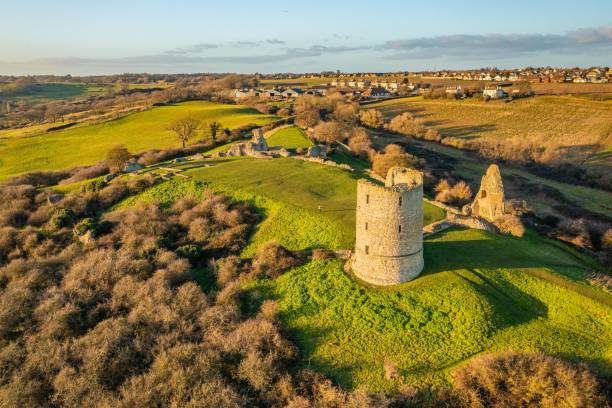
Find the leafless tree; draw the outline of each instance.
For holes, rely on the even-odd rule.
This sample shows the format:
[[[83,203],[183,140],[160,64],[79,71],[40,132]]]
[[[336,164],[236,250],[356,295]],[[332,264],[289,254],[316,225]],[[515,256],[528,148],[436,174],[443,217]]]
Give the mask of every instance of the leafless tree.
[[[173,131],[180,142],[182,142],[182,146],[184,149],[188,140],[195,136],[196,133],[200,126],[200,122],[196,119],[191,117],[185,117],[174,122],[169,126],[168,130]]]

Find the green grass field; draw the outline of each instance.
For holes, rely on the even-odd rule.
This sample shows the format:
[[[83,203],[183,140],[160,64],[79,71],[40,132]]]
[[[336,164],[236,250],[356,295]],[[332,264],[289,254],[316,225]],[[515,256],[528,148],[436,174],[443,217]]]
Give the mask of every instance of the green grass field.
[[[308,138],[300,128],[294,126],[290,127],[282,128],[275,132],[267,138],[267,142],[270,147],[282,146],[288,149],[307,148],[313,145],[312,141]]]
[[[303,354],[302,365],[324,372],[346,387],[355,388],[364,386],[372,390],[392,390],[406,384],[416,387],[448,384],[450,371],[479,353],[503,350],[541,351],[572,360],[586,361],[596,369],[610,374],[612,350],[612,297],[599,289],[587,285],[584,280],[589,263],[570,250],[530,232],[523,238],[501,237],[483,231],[454,229],[425,240],[425,271],[414,281],[389,288],[375,288],[364,286],[345,274],[339,261],[316,261],[290,271],[276,280],[262,280],[248,286],[255,299],[273,298],[279,302],[281,319]],[[395,380],[384,379],[383,363],[387,360],[399,366],[400,378]]]
[[[247,158],[230,158],[217,161],[210,167],[187,170],[184,174],[192,176],[192,180],[184,181],[178,180],[159,185],[137,197],[132,198],[121,205],[129,205],[137,201],[148,201],[157,200],[165,204],[183,196],[196,196],[207,186],[213,190],[241,201],[245,201],[257,206],[265,217],[244,254],[252,254],[261,244],[270,240],[276,240],[290,249],[306,249],[320,247],[332,249],[348,249],[354,246],[355,203],[357,175],[341,169],[293,159],[260,160]],[[444,217],[444,211],[424,202],[424,222],[428,224]]]
[[[288,272],[277,279],[252,282],[246,287],[254,307],[266,297],[279,301],[281,321],[300,348],[303,357],[301,364],[328,374],[340,384],[353,388],[364,386],[372,390],[393,390],[405,384],[417,387],[448,384],[450,371],[479,353],[501,350],[541,351],[572,360],[585,361],[599,371],[610,373],[612,353],[612,296],[586,282],[585,277],[594,262],[561,244],[544,238],[529,231],[524,238],[504,237],[477,230],[452,229],[425,240],[425,272],[414,281],[390,288],[374,288],[360,283],[343,272],[341,262],[336,260],[311,262]],[[291,249],[324,248],[352,248],[354,239],[356,174],[339,169],[293,159],[260,160],[248,158],[227,158],[215,161],[211,167],[189,169],[193,164],[181,164],[192,179],[166,182],[122,203],[121,207],[156,200],[167,205],[181,197],[201,195],[206,188],[254,205],[264,217],[242,255],[250,257],[263,242],[275,240]],[[383,363],[386,359],[400,367],[400,379],[384,380]],[[425,224],[445,216],[443,210],[425,204]]]
[[[540,351],[574,361],[585,362],[602,373],[612,374],[612,296],[587,282],[586,275],[595,265],[594,261],[558,242],[541,237],[531,231],[521,238],[495,235],[484,231],[454,228],[427,238],[424,245],[425,271],[414,281],[387,288],[377,288],[362,283],[345,273],[340,260],[313,261],[289,271],[275,280],[263,279],[245,285],[252,311],[266,298],[278,300],[280,321],[301,350],[301,365],[323,372],[345,387],[390,391],[408,385],[415,387],[448,385],[452,370],[481,353],[506,350]],[[360,174],[291,158],[267,160],[231,157],[208,162],[211,167],[198,167],[201,163],[177,164],[191,180],[177,179],[162,183],[121,203],[118,208],[155,200],[166,207],[181,197],[200,197],[208,189],[252,205],[264,216],[242,254],[248,258],[265,242],[273,239],[293,250],[321,247],[332,249],[353,248],[354,237],[356,181]],[[441,209],[424,203],[425,225],[445,216]],[[393,380],[385,380],[383,365],[386,360],[398,365],[400,376]],[[210,275],[200,270],[197,281],[205,288],[215,286]],[[277,141],[282,144],[293,139],[290,135]]]
[[[30,137],[15,137],[5,140],[0,140],[0,180],[22,173],[39,170],[55,170],[94,163],[104,158],[109,148],[117,144],[123,144],[133,153],[155,148],[179,147],[180,145],[173,133],[166,128],[174,120],[184,117],[191,116],[203,121],[219,121],[224,127],[235,128],[249,123],[264,124],[276,118],[272,116],[261,115],[253,109],[238,105],[228,105],[205,102],[188,102],[179,104],[154,108],[150,110],[132,114],[112,121]]]
[[[77,83],[41,83],[39,84],[34,84],[25,92],[11,94],[7,97],[12,100],[22,100],[35,103],[48,102],[53,100],[70,99],[103,93],[104,88],[101,86],[91,84]]]

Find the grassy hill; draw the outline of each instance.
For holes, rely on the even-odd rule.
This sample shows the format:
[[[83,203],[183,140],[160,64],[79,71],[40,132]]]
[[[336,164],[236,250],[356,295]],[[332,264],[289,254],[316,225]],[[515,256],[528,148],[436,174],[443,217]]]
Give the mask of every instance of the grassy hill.
[[[275,117],[260,114],[253,109],[238,105],[228,105],[197,101],[159,107],[146,111],[132,114],[112,121],[40,135],[28,137],[12,137],[6,140],[0,140],[0,180],[16,174],[39,170],[56,170],[75,166],[92,164],[104,158],[109,148],[117,144],[123,144],[133,153],[155,148],[179,147],[179,143],[173,133],[167,130],[167,126],[173,121],[182,117],[191,116],[203,121],[219,121],[224,127],[235,128],[249,123],[264,124]]]
[[[352,388],[363,387],[373,390],[393,390],[405,385],[422,387],[448,384],[450,371],[481,353],[504,350],[539,351],[588,364],[603,373],[612,374],[612,296],[587,282],[587,275],[594,266],[593,261],[562,244],[539,236],[530,230],[523,238],[501,236],[478,230],[454,228],[427,238],[424,243],[425,269],[420,277],[408,283],[380,289],[365,284],[344,273],[341,260],[314,261],[294,269],[274,280],[265,279],[249,283],[245,288],[254,309],[266,298],[278,300],[281,323],[300,348],[302,365],[326,373],[343,386]],[[260,160],[248,158],[226,158],[210,162],[211,167],[199,167],[202,163],[179,164],[192,179],[165,182],[123,202],[119,207],[155,200],[167,205],[182,197],[199,196],[208,188],[254,205],[264,217],[242,255],[251,256],[262,243],[273,239],[292,249],[323,248],[352,248],[354,239],[356,180],[360,174],[318,164],[291,159]],[[425,204],[425,224],[445,216],[442,209]],[[383,365],[386,360],[398,366],[400,375],[398,379],[385,380]],[[199,282],[206,288],[214,285],[209,275],[200,270]]]
[[[359,176],[341,169],[293,159],[260,160],[247,158],[229,158],[216,161],[211,167],[204,167],[187,170],[184,174],[193,177],[187,181],[177,180],[159,185],[141,195],[128,200],[122,205],[130,205],[137,201],[159,201],[166,204],[185,196],[198,196],[206,187],[239,200],[249,202],[257,207],[266,216],[244,253],[250,255],[263,243],[270,240],[276,240],[290,249],[305,249],[319,247],[334,249],[353,248],[355,237],[354,233],[356,197],[356,181]],[[444,210],[424,202],[424,216],[426,225],[444,217]]]
[[[344,273],[340,260],[316,261],[297,268],[274,280],[257,281],[246,287],[254,305],[269,297],[279,302],[281,320],[302,351],[304,365],[326,373],[344,386],[355,388],[361,386],[376,390],[390,390],[405,384],[420,386],[447,384],[451,370],[479,353],[501,350],[541,351],[573,360],[587,361],[593,368],[609,373],[612,353],[612,296],[585,282],[593,262],[563,245],[529,232],[524,238],[505,237],[470,229],[452,229],[425,240],[425,272],[414,281],[390,288],[376,288],[363,284]],[[265,217],[244,252],[244,256],[251,256],[263,242],[273,239],[292,249],[319,247],[352,249],[354,237],[354,218],[356,175],[339,169],[292,159],[259,160],[247,158],[232,158],[217,161],[210,167],[185,170],[193,179],[168,181],[122,204],[155,200],[168,204],[181,197],[200,194],[207,187],[256,206]],[[383,370],[385,359],[397,365],[401,374],[398,380],[385,380]],[[444,216],[440,209],[425,205],[425,224]]]
[[[271,298],[279,302],[281,318],[303,353],[303,365],[325,372],[341,384],[353,388],[363,386],[376,390],[390,390],[405,384],[417,387],[448,384],[450,371],[479,353],[503,350],[540,351],[572,360],[586,361],[597,369],[610,373],[612,346],[612,296],[585,284],[584,277],[588,263],[566,248],[530,233],[523,238],[502,237],[476,230],[454,229],[425,240],[425,269],[422,276],[411,282],[389,288],[373,288],[361,284],[345,274],[339,261],[316,261],[295,269],[275,280],[263,280],[249,286],[254,299]],[[399,366],[400,379],[385,380],[383,366],[386,360]]]

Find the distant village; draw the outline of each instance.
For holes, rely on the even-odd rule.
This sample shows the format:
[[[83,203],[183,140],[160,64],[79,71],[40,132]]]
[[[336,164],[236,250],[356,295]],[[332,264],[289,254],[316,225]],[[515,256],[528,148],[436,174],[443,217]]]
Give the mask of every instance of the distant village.
[[[529,95],[524,86],[519,89],[518,84],[565,83],[584,83],[601,84],[612,83],[612,68],[605,67],[579,68],[529,68],[512,70],[485,69],[473,70],[382,73],[351,73],[329,72],[295,75],[297,74],[286,74],[260,75],[261,80],[295,81],[295,86],[288,83],[285,87],[280,84],[266,88],[235,89],[233,96],[237,99],[261,98],[268,99],[290,99],[303,95],[324,96],[329,92],[335,92],[357,99],[382,99],[397,96],[415,95],[431,93],[434,87],[447,96],[459,98],[469,95],[468,86],[473,89],[475,80],[483,83],[475,86],[485,99],[499,99],[511,96],[524,96]],[[444,87],[440,84],[441,80],[453,81],[453,85]],[[455,81],[471,81],[463,87]],[[307,83],[313,83],[317,85],[306,86]],[[303,80],[304,86],[297,86]],[[445,92],[440,91],[441,86]]]

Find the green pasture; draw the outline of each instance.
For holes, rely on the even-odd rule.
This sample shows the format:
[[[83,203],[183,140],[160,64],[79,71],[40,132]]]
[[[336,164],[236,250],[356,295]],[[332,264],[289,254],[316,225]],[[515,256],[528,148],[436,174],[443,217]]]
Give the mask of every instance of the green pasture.
[[[319,247],[334,249],[348,249],[354,246],[356,182],[360,176],[345,170],[290,158],[284,159],[262,160],[247,158],[228,158],[212,162],[212,167],[201,167],[184,171],[193,179],[186,181],[176,180],[158,185],[139,196],[130,199],[122,205],[129,205],[137,201],[157,201],[168,203],[184,196],[198,196],[206,187],[241,201],[249,202],[259,208],[265,217],[244,253],[251,254],[263,243],[273,239],[291,249],[307,249]],[[424,202],[424,223],[428,224],[444,217],[444,210]]]
[[[142,112],[134,113],[118,119],[102,123],[23,138],[15,137],[0,141],[0,180],[22,173],[41,170],[57,170],[76,166],[93,164],[104,158],[108,150],[114,145],[124,144],[133,154],[154,148],[180,147],[180,143],[172,132],[166,128],[175,120],[186,117],[194,117],[204,122],[217,121],[227,128],[233,128],[252,123],[263,125],[276,117],[259,114],[253,109],[239,105],[229,105],[198,101],[158,107]]]
[[[284,147],[288,149],[307,148],[313,145],[312,141],[310,140],[300,128],[293,126],[279,129],[273,133],[267,138],[267,142],[270,147]]]
[[[279,302],[281,320],[302,351],[302,366],[325,372],[344,387],[356,388],[364,386],[372,390],[393,390],[407,384],[414,387],[448,385],[452,370],[480,353],[505,350],[539,351],[576,361],[585,361],[597,370],[610,374],[612,350],[612,296],[586,283],[585,276],[591,263],[566,247],[530,232],[523,238],[498,236],[478,230],[452,229],[431,237],[424,243],[425,269],[422,275],[409,283],[387,288],[375,288],[363,285],[343,272],[341,261],[314,261],[293,270],[274,280],[264,280],[248,285],[254,301],[272,297]],[[385,380],[383,364],[385,360],[398,366],[400,375],[397,380]]]

